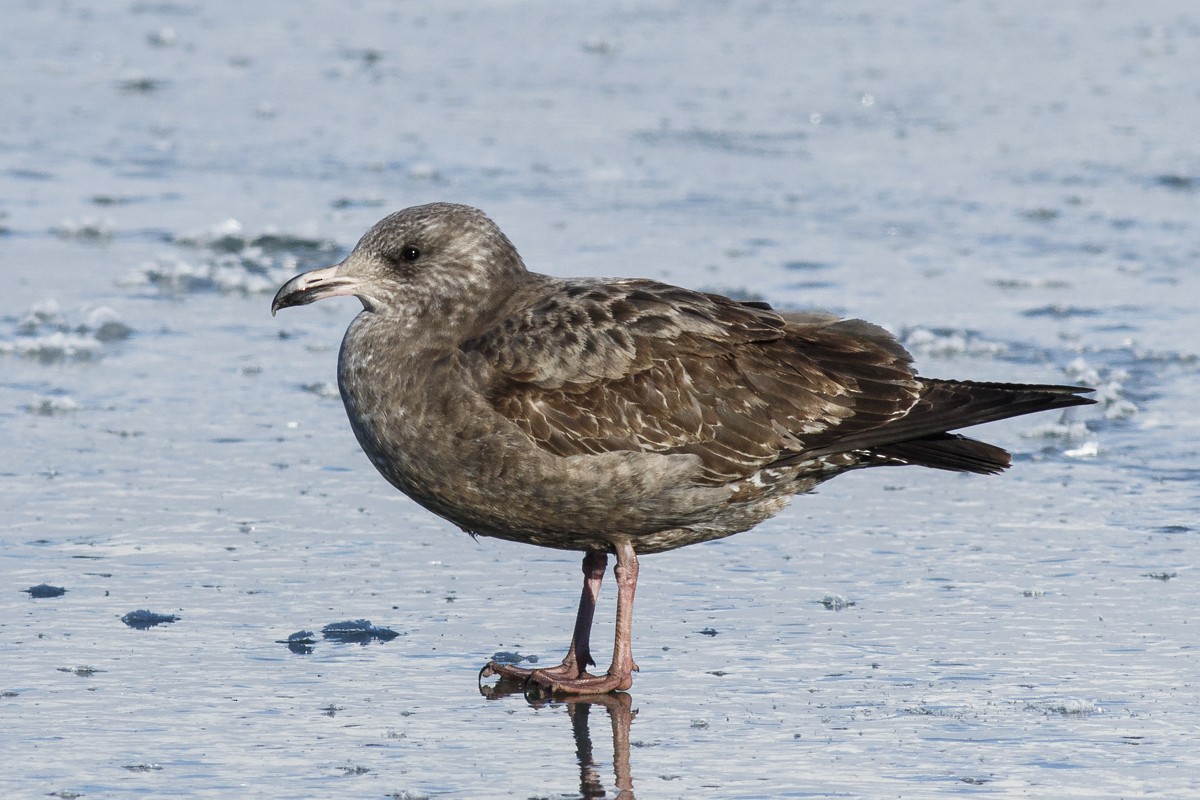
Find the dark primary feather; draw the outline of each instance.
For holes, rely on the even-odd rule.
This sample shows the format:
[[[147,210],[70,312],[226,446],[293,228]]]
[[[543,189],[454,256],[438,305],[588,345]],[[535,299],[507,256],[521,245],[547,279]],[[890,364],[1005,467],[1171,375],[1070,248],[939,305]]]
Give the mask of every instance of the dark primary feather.
[[[1003,449],[964,437],[947,435],[949,431],[1029,413],[1092,403],[1090,399],[1078,396],[1089,389],[1080,387],[923,379],[921,394],[914,406],[901,418],[879,429],[862,431],[842,437],[826,448],[818,448],[811,454],[819,456],[855,450],[866,450],[906,463],[937,468],[990,474],[1002,471],[1010,464],[1009,454]]]

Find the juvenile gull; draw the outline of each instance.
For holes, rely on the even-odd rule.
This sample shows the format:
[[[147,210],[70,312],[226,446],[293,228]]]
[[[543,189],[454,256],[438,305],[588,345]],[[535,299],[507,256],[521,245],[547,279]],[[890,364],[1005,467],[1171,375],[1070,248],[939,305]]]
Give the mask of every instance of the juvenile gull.
[[[918,377],[909,353],[885,330],[867,322],[814,313],[782,313],[761,302],[743,302],[643,279],[560,279],[527,271],[512,243],[488,217],[474,207],[437,203],[395,212],[372,227],[342,263],[298,275],[279,288],[271,312],[337,295],[356,295],[364,306],[343,337],[338,366],[339,388],[355,435],[371,462],[394,487],[466,532],[583,553],[584,586],[571,645],[562,665],[531,671],[491,661],[480,674],[535,681],[555,693],[588,694],[627,689],[632,683],[631,624],[639,556],[739,533],[782,510],[788,498],[850,469],[907,464],[990,475],[1010,466],[1006,450],[949,431],[1022,414],[1090,403],[1084,387],[970,382]],[[607,674],[591,676],[590,628],[609,552],[615,555],[618,592],[615,649]]]

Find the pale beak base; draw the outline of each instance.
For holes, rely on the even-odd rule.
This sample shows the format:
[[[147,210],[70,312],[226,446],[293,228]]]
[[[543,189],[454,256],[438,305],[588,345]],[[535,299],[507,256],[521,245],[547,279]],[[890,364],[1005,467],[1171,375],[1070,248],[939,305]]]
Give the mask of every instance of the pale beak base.
[[[337,275],[339,264],[299,274],[284,283],[273,298],[271,312],[273,316],[281,309],[309,304],[328,297],[337,296],[354,295],[358,283],[355,279]]]

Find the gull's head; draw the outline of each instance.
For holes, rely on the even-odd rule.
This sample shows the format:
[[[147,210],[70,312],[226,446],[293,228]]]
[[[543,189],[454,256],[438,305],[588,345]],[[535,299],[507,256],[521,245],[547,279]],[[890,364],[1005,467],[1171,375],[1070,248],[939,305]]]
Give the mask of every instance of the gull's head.
[[[280,287],[271,304],[272,315],[282,308],[304,305],[335,296],[357,296],[367,312],[450,319],[456,312],[487,304],[503,281],[526,271],[514,245],[482,211],[464,205],[437,203],[409,208],[387,216],[370,228],[343,262],[297,275]]]

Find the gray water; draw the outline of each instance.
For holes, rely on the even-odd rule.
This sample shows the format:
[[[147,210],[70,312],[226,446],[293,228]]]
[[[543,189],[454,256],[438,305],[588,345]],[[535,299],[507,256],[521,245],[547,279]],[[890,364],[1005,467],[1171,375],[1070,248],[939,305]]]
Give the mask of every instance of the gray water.
[[[1188,797],[1200,790],[1198,612],[1200,324],[1200,12],[1191,0],[1139,2],[463,3],[17,2],[7,4],[0,41],[0,493],[0,792],[7,797],[615,797]],[[536,269],[554,274],[640,276],[867,318],[900,333],[928,376],[1093,384],[1098,406],[992,424],[977,433],[1014,451],[1014,469],[991,479],[915,470],[875,470],[839,478],[750,533],[643,560],[633,639],[640,671],[629,698],[607,705],[482,697],[475,673],[497,651],[557,660],[570,632],[580,577],[576,556],[466,536],[390,490],[357,449],[332,385],[337,345],[358,304],[337,300],[270,318],[269,297],[288,275],[338,259],[375,220],[394,209],[440,199],[484,207]],[[321,636],[323,625],[360,618],[398,633],[390,642],[340,643]],[[613,607],[611,578],[597,614],[598,660],[606,661]],[[138,609],[179,618],[142,630],[121,621]],[[311,630],[311,653],[293,653],[279,640]],[[45,583],[67,591],[41,600],[21,591]]]

